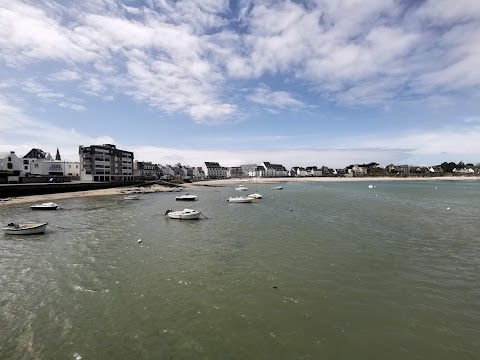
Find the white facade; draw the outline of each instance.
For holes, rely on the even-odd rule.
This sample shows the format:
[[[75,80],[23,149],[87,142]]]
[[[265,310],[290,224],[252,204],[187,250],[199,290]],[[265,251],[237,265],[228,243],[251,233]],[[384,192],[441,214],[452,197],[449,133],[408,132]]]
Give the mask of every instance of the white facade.
[[[28,172],[33,175],[41,175],[46,176],[50,175],[69,176],[73,176],[77,177],[80,176],[80,162],[55,161],[55,160],[52,161],[40,159],[36,159],[29,162],[28,167],[29,167]],[[28,161],[28,159],[24,159],[24,161]]]
[[[205,166],[203,167],[205,175],[206,178],[210,179],[227,178],[227,170],[225,167],[221,167],[218,162],[204,162]]]
[[[0,152],[0,170],[7,171],[20,171],[20,175],[21,177],[25,173],[22,160],[16,155],[14,151],[9,151],[11,152]]]
[[[196,179],[204,179],[205,177],[205,173],[202,167],[194,167],[193,170],[193,177]]]

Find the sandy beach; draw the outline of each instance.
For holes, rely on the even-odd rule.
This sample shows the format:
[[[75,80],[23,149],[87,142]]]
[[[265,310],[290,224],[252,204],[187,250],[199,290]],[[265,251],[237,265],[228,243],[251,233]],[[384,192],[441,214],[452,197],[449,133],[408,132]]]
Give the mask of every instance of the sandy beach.
[[[139,194],[144,194],[160,192],[175,192],[181,190],[181,188],[188,188],[193,186],[190,184],[182,184],[177,188],[155,185],[144,187],[118,187],[114,188],[84,191],[70,192],[50,194],[26,196],[4,199],[0,199],[0,206],[12,204],[31,203],[55,202],[63,199],[80,198],[96,196],[109,196],[116,195]]]
[[[0,199],[0,206],[12,204],[54,202],[65,199],[91,197],[92,196],[107,196],[132,194],[143,194],[159,192],[172,192],[179,191],[183,189],[193,189],[200,186],[212,186],[216,187],[229,186],[234,186],[238,184],[270,184],[294,182],[368,182],[372,183],[384,181],[451,181],[465,180],[470,181],[476,181],[480,180],[480,176],[443,176],[441,177],[417,177],[403,178],[381,177],[311,177],[289,178],[239,178],[198,181],[194,183],[184,183],[175,188],[157,185],[142,187],[121,187],[106,189],[72,192],[50,194],[26,196],[4,199]]]
[[[226,186],[231,186],[237,184],[243,184],[248,183],[253,184],[257,183],[260,184],[298,182],[365,182],[394,181],[456,181],[461,180],[468,181],[466,180],[476,181],[480,180],[480,176],[443,176],[441,177],[411,177],[405,178],[383,177],[316,177],[270,178],[244,178],[240,179],[236,178],[229,179],[207,180],[195,182],[194,185]]]

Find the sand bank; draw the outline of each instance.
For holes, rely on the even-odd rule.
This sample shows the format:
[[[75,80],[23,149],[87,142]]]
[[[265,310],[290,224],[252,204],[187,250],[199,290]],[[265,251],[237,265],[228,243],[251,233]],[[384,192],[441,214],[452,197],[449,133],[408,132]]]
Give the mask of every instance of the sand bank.
[[[32,203],[55,202],[63,199],[80,198],[96,196],[110,196],[115,195],[138,194],[143,194],[161,192],[172,192],[181,190],[181,188],[175,188],[158,185],[153,185],[146,187],[120,187],[95,190],[70,192],[50,194],[26,196],[4,199],[0,199],[0,205],[28,203]],[[192,186],[189,186],[182,186],[183,188]]]
[[[442,176],[440,177],[411,177],[405,178],[383,177],[314,177],[270,178],[241,178],[224,179],[199,181],[194,183],[196,185],[227,186],[231,186],[237,184],[243,184],[247,183],[254,184],[256,183],[261,184],[277,183],[298,182],[370,182],[372,183],[382,181],[446,181],[469,180],[476,181],[480,180],[480,176]]]

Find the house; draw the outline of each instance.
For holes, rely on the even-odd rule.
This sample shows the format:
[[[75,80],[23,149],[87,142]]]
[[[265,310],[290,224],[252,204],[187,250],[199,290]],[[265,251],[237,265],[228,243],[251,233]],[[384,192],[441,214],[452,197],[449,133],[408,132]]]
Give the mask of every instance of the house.
[[[454,168],[452,171],[453,173],[460,174],[474,174],[475,172],[476,171],[471,168],[464,168],[458,169]]]
[[[284,177],[288,176],[288,172],[284,166],[279,164],[272,164],[269,162],[262,162],[262,166],[265,170],[265,177]]]
[[[248,172],[248,176],[251,177],[265,177],[266,172],[264,168],[265,167],[259,166],[254,167],[256,168],[250,168],[250,170]]]
[[[218,162],[204,162],[205,166],[203,167],[206,179],[212,179],[227,178],[227,170],[225,167],[221,167]]]
[[[369,168],[362,166],[357,165],[359,164],[355,164],[348,169],[348,174],[351,176],[363,176],[367,175],[368,169]]]
[[[133,168],[134,176],[149,180],[155,180],[160,179],[163,173],[162,172],[161,168],[156,164],[151,163],[153,162],[144,162],[135,160],[134,163]]]
[[[125,150],[117,149],[115,145],[107,144],[99,145],[79,146],[80,164],[80,179],[86,181],[134,181],[134,176],[133,171],[134,153]]]
[[[16,155],[14,151],[9,151],[11,152],[0,152],[0,171],[12,173],[15,171],[19,172],[19,173],[21,177],[25,173],[23,163],[21,159]]]
[[[309,166],[311,167],[306,167],[307,176],[322,176],[322,171],[315,166]]]
[[[307,172],[305,168],[301,167],[292,167],[291,171],[289,172],[289,176],[298,177],[305,177],[307,176]]]
[[[242,178],[243,176],[243,171],[242,167],[229,167],[227,171],[227,177],[232,178]]]
[[[29,162],[29,172],[31,175],[54,176],[65,176],[80,177],[80,162],[72,162],[52,160],[37,159]]]
[[[202,167],[194,167],[193,170],[193,178],[196,179],[205,179],[205,173]]]

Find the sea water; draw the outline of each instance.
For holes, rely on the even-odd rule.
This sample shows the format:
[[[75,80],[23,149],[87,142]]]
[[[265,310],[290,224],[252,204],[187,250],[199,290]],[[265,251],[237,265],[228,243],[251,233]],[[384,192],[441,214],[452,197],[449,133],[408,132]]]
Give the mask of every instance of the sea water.
[[[260,184],[253,191],[265,197],[250,204],[227,203],[226,198],[239,194],[233,187],[197,188],[198,202],[175,202],[176,193],[143,194],[140,201],[128,201],[119,196],[58,200],[58,211],[31,211],[28,204],[0,206],[0,222],[46,221],[50,224],[44,235],[0,235],[0,359],[401,359],[480,359],[480,240],[480,183],[467,181],[406,181],[402,182],[374,182],[371,190],[365,182],[283,183],[283,190],[271,190],[274,185]],[[180,210],[185,207],[200,210],[204,216],[198,221],[174,220],[164,216],[166,209]]]

